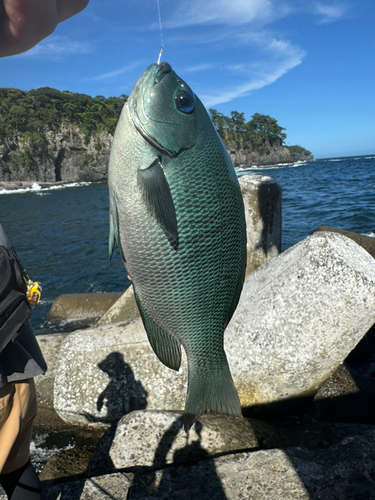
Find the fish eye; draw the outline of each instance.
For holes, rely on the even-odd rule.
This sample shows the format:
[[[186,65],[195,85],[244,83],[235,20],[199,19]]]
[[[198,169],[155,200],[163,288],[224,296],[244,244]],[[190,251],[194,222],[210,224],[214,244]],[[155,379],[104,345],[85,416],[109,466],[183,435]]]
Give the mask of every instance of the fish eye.
[[[192,112],[195,108],[195,104],[194,100],[192,96],[184,92],[178,92],[175,97],[175,100],[177,108],[180,111],[187,114]]]

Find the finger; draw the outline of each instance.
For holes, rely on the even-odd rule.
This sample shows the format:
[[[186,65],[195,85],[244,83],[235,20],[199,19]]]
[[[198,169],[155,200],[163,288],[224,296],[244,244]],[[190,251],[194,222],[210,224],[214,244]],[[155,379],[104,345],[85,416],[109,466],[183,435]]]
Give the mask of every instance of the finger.
[[[59,15],[59,23],[77,14],[86,8],[90,0],[57,0],[57,7]]]
[[[0,28],[0,56],[11,55],[26,51],[35,45],[44,38],[52,33],[57,25],[58,21],[58,13],[55,1],[47,0],[3,0],[3,11]]]

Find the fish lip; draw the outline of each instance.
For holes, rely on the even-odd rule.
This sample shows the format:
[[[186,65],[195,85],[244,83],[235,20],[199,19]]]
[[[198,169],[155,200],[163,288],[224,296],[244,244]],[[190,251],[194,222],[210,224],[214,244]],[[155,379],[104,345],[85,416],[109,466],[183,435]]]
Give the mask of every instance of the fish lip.
[[[152,85],[155,85],[161,82],[164,77],[169,73],[172,72],[172,67],[166,62],[161,62],[159,65],[159,67],[156,72],[154,78],[154,84]]]

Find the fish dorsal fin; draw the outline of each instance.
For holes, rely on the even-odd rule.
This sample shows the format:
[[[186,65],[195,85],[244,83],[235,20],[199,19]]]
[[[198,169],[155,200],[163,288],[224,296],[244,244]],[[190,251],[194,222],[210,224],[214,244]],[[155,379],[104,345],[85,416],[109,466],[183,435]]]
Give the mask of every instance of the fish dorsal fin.
[[[148,312],[147,308],[143,305],[134,288],[134,294],[149,341],[152,348],[159,360],[167,367],[177,371],[179,370],[181,362],[181,346],[180,342],[176,337],[165,330],[154,321]]]
[[[172,247],[176,250],[178,249],[178,234],[176,212],[169,185],[160,161],[157,157],[154,162],[146,169],[142,170],[138,170],[138,182],[148,210],[151,215],[156,218]]]

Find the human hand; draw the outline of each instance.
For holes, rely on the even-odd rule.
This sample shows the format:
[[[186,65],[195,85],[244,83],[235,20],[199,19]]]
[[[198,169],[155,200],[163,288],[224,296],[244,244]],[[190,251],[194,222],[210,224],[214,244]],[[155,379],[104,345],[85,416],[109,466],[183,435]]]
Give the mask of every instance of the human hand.
[[[0,0],[0,57],[11,56],[28,50],[52,33],[55,29],[57,24],[73,16],[83,10],[87,5],[90,0]]]

